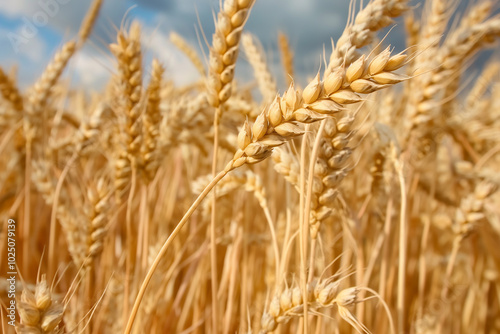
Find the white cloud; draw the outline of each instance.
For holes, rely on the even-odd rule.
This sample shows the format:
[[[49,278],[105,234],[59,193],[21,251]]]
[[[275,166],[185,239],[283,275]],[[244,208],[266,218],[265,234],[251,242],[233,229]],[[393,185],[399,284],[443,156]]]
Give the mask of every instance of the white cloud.
[[[25,0],[19,0],[17,1],[3,1],[2,6],[2,13],[7,16],[10,17],[18,17],[22,15],[26,15],[32,13],[33,9],[33,3],[30,4],[30,2]]]
[[[110,70],[114,67],[111,62],[111,58],[88,49],[84,49],[75,55],[72,61],[72,68],[75,73],[78,85],[89,89],[98,91],[101,90],[108,81],[111,75]]]
[[[14,66],[19,66],[19,83],[22,88],[30,84],[31,84],[41,70],[47,59],[47,55],[48,47],[45,40],[38,35],[36,35],[32,38],[28,39],[23,39],[21,30],[21,27],[10,29],[0,28],[0,43],[3,47],[0,53],[0,64],[4,69],[8,69]]]
[[[166,77],[175,81],[176,84],[183,85],[194,82],[199,76],[197,70],[187,57],[172,44],[169,42],[169,32],[156,30],[150,27],[144,27],[143,32],[144,37],[143,41],[145,45],[146,50],[150,50],[152,56],[158,58],[163,63],[166,68]],[[149,66],[147,63],[146,68]]]
[[[0,9],[1,15],[18,21],[17,25],[29,26],[29,29],[34,29],[38,30],[48,28],[63,35],[70,36],[76,34],[92,1],[88,0],[84,1],[78,0],[23,0],[9,1],[3,0]],[[94,28],[110,27],[110,21],[115,24],[119,23],[125,12],[130,5],[129,1],[115,0],[106,0],[103,4],[99,19]]]
[[[198,25],[196,10],[209,43],[214,28],[212,13],[218,11],[219,0],[105,0],[99,19],[95,26],[91,42],[105,49],[108,43],[114,41],[116,37],[114,26],[119,26],[128,8],[134,4],[140,5],[126,14],[126,22],[136,17],[146,19],[143,37],[147,55],[145,63],[146,69],[150,62],[151,55],[160,59],[167,68],[166,76],[173,79],[179,84],[191,83],[199,78],[198,73],[187,57],[168,41],[169,32],[173,28],[198,49],[198,42],[193,28]],[[281,68],[277,46],[277,31],[281,30],[289,36],[291,45],[295,52],[296,79],[300,79],[306,73],[316,72],[324,43],[328,54],[330,47],[330,37],[338,38],[347,18],[349,1],[341,0],[258,0],[255,5],[246,26],[246,30],[258,36],[269,56],[268,60],[276,74],[281,77]],[[29,66],[21,64],[26,61],[39,66],[44,65],[52,56],[60,42],[75,37],[84,16],[91,2],[78,0],[20,0],[10,1],[4,0],[0,10],[2,15],[17,18],[15,27],[24,26],[23,20],[33,21],[33,16],[37,13],[46,13],[49,18],[45,26],[37,27],[40,31],[47,28],[51,30],[47,35],[52,45],[50,51],[40,37],[32,38],[22,50],[22,57],[15,55],[22,68]],[[95,51],[86,53],[74,61],[78,69],[77,83],[94,86],[104,78],[103,72],[110,72],[105,66],[99,65],[101,61],[110,61]],[[251,72],[244,68],[248,64],[244,61],[238,64],[237,76]],[[0,63],[13,56],[3,51],[0,55]],[[5,39],[0,34],[0,42],[9,42]],[[94,81],[92,76],[99,76]]]
[[[165,80],[172,80],[178,85],[184,85],[195,82],[199,77],[198,72],[187,57],[173,45],[169,41],[168,32],[160,31],[154,27],[148,26],[143,26],[142,38],[144,58],[143,62],[144,70],[144,81],[148,82],[152,57],[157,58],[166,67]],[[71,71],[74,71],[75,77],[74,84],[93,90],[101,90],[109,80],[112,73],[116,73],[116,64],[113,55],[108,51],[99,51],[92,47],[88,46],[75,55],[71,62]]]
[[[10,36],[8,44],[11,48],[10,51],[18,57],[21,56],[25,58],[31,62],[38,63],[42,61],[47,51],[47,45],[45,40],[40,36],[38,32],[33,35],[35,36],[28,38],[24,33],[24,27],[20,26],[11,34],[6,36]]]

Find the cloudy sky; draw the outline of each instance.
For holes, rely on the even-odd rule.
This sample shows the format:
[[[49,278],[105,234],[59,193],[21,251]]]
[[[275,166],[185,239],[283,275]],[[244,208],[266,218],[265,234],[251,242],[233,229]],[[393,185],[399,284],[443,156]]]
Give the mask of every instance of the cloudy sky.
[[[169,31],[174,30],[183,36],[201,52],[195,29],[204,31],[210,42],[213,31],[213,13],[218,11],[219,0],[104,0],[104,5],[90,40],[72,61],[67,75],[71,76],[73,84],[99,89],[114,70],[113,59],[107,46],[116,37],[116,29],[134,19],[142,22],[147,62],[153,56],[159,58],[167,68],[167,75],[180,84],[191,82],[196,78],[197,72],[187,59],[168,42]],[[75,36],[92,0],[1,0],[0,13],[0,66],[7,70],[18,64],[19,82],[24,86],[30,85],[39,74],[61,44]],[[330,47],[330,38],[338,39],[347,20],[349,0],[257,0],[246,27],[247,31],[256,35],[265,49],[274,74],[281,82],[283,77],[279,63],[279,54],[277,48],[277,31],[283,31],[288,35],[296,56],[295,64],[299,77],[310,76],[317,71],[324,46],[328,54]],[[399,24],[389,35],[388,41],[401,49],[404,32],[403,25]],[[251,71],[242,54],[240,63],[237,68],[237,76],[249,79]],[[202,39],[202,46],[206,50],[205,44]]]

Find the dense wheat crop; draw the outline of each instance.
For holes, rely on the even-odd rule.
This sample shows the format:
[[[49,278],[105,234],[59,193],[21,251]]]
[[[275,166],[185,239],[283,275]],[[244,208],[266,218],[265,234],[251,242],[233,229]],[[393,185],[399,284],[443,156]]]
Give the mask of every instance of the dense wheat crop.
[[[85,87],[69,88],[64,73],[91,34],[103,1],[93,0],[79,33],[64,40],[41,76],[28,89],[20,89],[14,71],[0,66],[0,270],[2,333],[401,333],[500,333],[500,143],[500,19],[496,0],[472,1],[466,11],[458,11],[460,0],[375,0],[353,3],[345,31],[322,55],[322,65],[304,81],[294,75],[295,53],[285,31],[276,36],[282,65],[279,81],[266,61],[266,49],[245,27],[255,0],[224,0],[216,10],[214,30],[204,28],[207,39],[205,55],[175,32],[169,38],[197,68],[199,79],[184,87],[174,85],[160,60],[146,61],[142,26],[136,21],[126,19],[106,51],[116,64],[110,81],[102,91],[89,94]],[[254,69],[254,80],[245,83],[234,77],[239,57]],[[406,32],[406,49],[399,53],[389,44],[395,31]],[[476,63],[483,50],[494,48],[487,62]]]

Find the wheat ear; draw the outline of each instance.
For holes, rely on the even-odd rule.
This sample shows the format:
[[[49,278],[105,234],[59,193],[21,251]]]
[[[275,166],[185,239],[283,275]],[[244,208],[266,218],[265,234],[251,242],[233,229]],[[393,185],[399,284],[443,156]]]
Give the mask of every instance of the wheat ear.
[[[455,82],[458,78],[461,65],[483,47],[495,41],[500,35],[500,17],[497,16],[479,23],[472,26],[463,26],[452,34],[445,42],[438,55],[438,62],[440,66],[431,71],[425,87],[419,94],[415,94],[416,106],[411,115],[412,126],[422,128],[424,124],[431,125],[439,114],[439,109],[442,103],[443,96],[442,92],[451,82],[445,79],[452,77]],[[476,20],[470,20],[472,23]]]
[[[471,110],[480,109],[476,106],[480,104],[481,99],[492,83],[500,78],[500,62],[491,62],[486,65],[481,74],[476,80],[475,84],[470,90],[468,94],[466,99],[466,103],[467,107]]]
[[[453,225],[453,229],[459,239],[463,239],[470,235],[475,229],[478,223],[485,219],[485,215],[483,211],[484,207],[484,201],[496,191],[497,187],[492,183],[485,181],[478,184],[472,194],[461,201],[460,206],[456,211],[455,224]]]
[[[331,118],[325,119],[326,123],[323,132],[318,156],[313,173],[314,177],[313,182],[313,193],[311,206],[310,221],[311,238],[316,239],[322,221],[332,214],[335,200],[339,192],[338,189],[342,181],[349,171],[350,158],[352,150],[348,145],[354,133],[352,126],[355,119],[353,115],[348,114],[336,121]]]
[[[160,126],[159,149],[163,154],[167,154],[173,148],[181,143],[196,144],[200,141],[200,136],[192,134],[205,130],[199,130],[204,129],[209,130],[212,124],[210,119],[205,116],[212,112],[212,108],[208,103],[206,95],[202,93],[195,97],[182,96],[176,101],[171,103],[166,117],[164,117]],[[205,150],[204,146],[199,147]]]
[[[41,280],[36,285],[34,294],[27,289],[23,289],[20,300],[18,303],[18,311],[20,316],[21,322],[19,326],[15,329],[19,333],[31,333],[52,334],[61,333],[62,329],[58,327],[62,320],[64,313],[64,305],[54,300],[51,292],[47,284],[45,275],[42,275]]]
[[[474,192],[461,201],[460,206],[457,210],[453,227],[455,233],[455,237],[452,249],[446,270],[446,276],[441,294],[443,298],[448,298],[449,288],[449,283],[458,253],[460,247],[464,239],[471,235],[477,227],[477,225],[484,221],[486,218],[484,211],[484,202],[489,197],[498,189],[497,186],[489,182],[482,181],[475,187]]]
[[[86,212],[88,221],[87,230],[87,239],[86,266],[91,266],[102,251],[104,243],[103,242],[104,238],[107,233],[107,213],[109,210],[109,199],[112,193],[107,184],[104,178],[100,178],[97,182],[94,188],[90,187],[87,192],[87,198],[89,202],[89,210]]]
[[[421,25],[420,21],[416,20],[414,13],[410,13],[405,16],[406,39],[406,46],[408,47],[412,47],[418,44],[419,42],[420,36]]]
[[[261,329],[259,334],[265,334],[274,331],[280,323],[285,323],[294,317],[299,317],[303,315],[303,310],[306,303],[316,314],[321,308],[330,308],[336,305],[340,316],[360,333],[371,333],[364,324],[360,323],[348,309],[353,305],[362,301],[357,296],[360,290],[355,287],[340,290],[340,284],[342,279],[335,275],[334,276],[321,280],[314,279],[307,283],[307,296],[304,298],[302,291],[299,287],[288,287],[283,291],[273,297],[268,306],[261,319]]]
[[[375,0],[368,3],[356,16],[354,23],[346,27],[330,57],[329,63],[325,74],[328,74],[343,63],[349,65],[359,56],[356,50],[361,48],[369,44],[373,41],[376,32],[388,26],[393,23],[393,18],[400,16],[403,12],[407,10],[407,6],[408,0]]]
[[[277,96],[271,105],[260,114],[252,127],[246,121],[238,136],[238,150],[224,170],[230,171],[245,164],[251,164],[259,162],[270,156],[274,147],[280,146],[292,138],[302,135],[304,131],[298,124],[303,123],[313,123],[340,112],[344,109],[343,105],[355,103],[363,100],[359,94],[368,94],[405,80],[405,77],[392,72],[405,64],[406,56],[402,54],[391,56],[385,52],[375,56],[371,62],[367,62],[363,55],[346,69],[339,68],[327,75],[324,81],[320,81],[319,74],[309,83],[303,91],[297,90],[291,85],[283,97]]]
[[[439,48],[441,38],[446,28],[450,14],[451,9],[449,0],[435,0],[437,1],[426,2],[426,6],[431,7],[424,11],[427,18],[426,23],[422,28],[421,34],[418,40],[420,44],[419,46],[420,56],[415,59],[415,67],[422,72],[427,71],[433,67],[434,61]]]
[[[291,153],[286,151],[280,147],[274,149],[272,156],[275,171],[282,175],[298,192],[299,190],[299,186],[300,168],[299,163],[295,155]]]
[[[6,75],[4,71],[0,67],[0,92],[5,100],[10,102],[15,111],[23,111],[23,99],[18,89],[13,81]]]
[[[142,166],[148,180],[151,180],[154,176],[159,165],[158,147],[158,141],[161,121],[160,106],[161,99],[160,94],[162,83],[162,77],[165,70],[163,66],[155,59],[152,64],[152,76],[147,89],[147,100],[146,111],[144,115],[143,123],[144,129],[143,128],[144,138],[141,150],[142,159],[141,160]]]
[[[38,81],[34,84],[33,88],[28,97],[29,106],[27,110],[28,119],[25,123],[25,128],[27,136],[32,136],[35,130],[30,127],[36,126],[38,115],[43,111],[44,107],[51,95],[52,90],[70,59],[74,54],[77,48],[76,41],[68,41],[54,57],[52,61],[47,67]],[[94,1],[82,24],[80,31],[80,43],[84,43],[91,31],[91,29],[97,16],[103,0],[94,0]]]
[[[294,69],[293,62],[294,56],[293,51],[290,46],[287,36],[283,33],[279,31],[278,38],[278,43],[280,51],[281,57],[282,62],[285,74],[285,78],[288,86],[291,84],[294,76]]]
[[[242,37],[242,45],[249,62],[253,68],[264,103],[267,104],[271,102],[277,89],[276,84],[267,65],[263,51],[256,43],[256,38],[248,33],[244,33]]]
[[[254,0],[226,0],[218,15],[215,32],[213,37],[209,60],[209,72],[207,89],[209,101],[212,106],[216,107],[228,100],[231,95],[231,85],[234,75],[234,70],[239,50],[239,43],[243,27],[247,19],[250,10],[254,3]]]
[[[40,118],[46,104],[52,93],[52,90],[62,73],[68,62],[75,52],[76,44],[74,41],[69,41],[58,51],[41,76],[34,85],[28,96],[28,106],[26,111],[25,134],[28,138],[37,134],[32,132],[36,130],[37,126],[40,121]]]
[[[79,41],[80,45],[84,43],[87,40],[91,33],[96,21],[103,2],[103,0],[94,0],[91,5],[81,25],[79,32]]]
[[[223,110],[222,105],[231,95],[231,87],[234,75],[234,71],[239,51],[239,43],[244,24],[245,24],[250,10],[254,3],[254,0],[225,0],[223,6],[218,14],[215,30],[213,35],[209,58],[209,71],[207,81],[208,102],[215,108],[215,114],[213,120],[213,129],[214,135],[213,144],[212,167],[212,173],[215,178],[217,168],[219,139],[219,125]],[[218,333],[218,305],[216,296],[218,295],[217,276],[217,262],[215,238],[216,200],[216,194],[214,189],[212,206],[211,221],[209,228],[211,245],[210,249],[211,267],[212,318],[213,331]]]
[[[204,76],[206,72],[204,65],[197,53],[191,45],[189,45],[187,41],[181,36],[175,32],[171,32],[169,38],[172,43],[187,56],[192,63],[201,75]]]
[[[142,142],[141,105],[139,102],[142,95],[142,54],[140,40],[141,29],[139,23],[134,21],[131,26],[128,35],[120,31],[118,35],[118,43],[109,45],[111,50],[118,60],[118,71],[119,71],[116,94],[118,102],[118,106],[123,113],[124,123],[120,132],[123,137],[121,142],[122,146],[119,150],[118,156],[115,165],[115,188],[119,197],[129,181],[132,169],[131,164],[139,150]]]
[[[93,111],[89,118],[82,121],[75,135],[72,140],[73,145],[78,153],[83,151],[90,146],[95,142],[96,138],[99,134],[99,128],[101,127],[104,114],[109,111],[108,105],[104,103],[99,103]]]

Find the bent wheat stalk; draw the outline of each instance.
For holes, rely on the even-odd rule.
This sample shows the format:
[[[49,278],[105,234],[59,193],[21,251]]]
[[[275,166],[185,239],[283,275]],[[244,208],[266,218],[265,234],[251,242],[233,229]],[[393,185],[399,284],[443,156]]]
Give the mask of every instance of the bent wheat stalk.
[[[217,168],[219,137],[219,125],[222,115],[224,102],[228,100],[231,95],[231,88],[234,75],[234,71],[239,51],[239,44],[243,28],[255,0],[225,0],[223,6],[218,15],[215,32],[213,36],[212,47],[210,51],[209,64],[209,73],[207,82],[208,98],[210,104],[214,107],[215,111],[213,126],[214,135],[213,146],[212,175],[215,176]],[[212,312],[213,332],[218,333],[218,307],[217,302],[218,288],[215,234],[216,202],[216,194],[214,189],[213,197],[210,230],[211,248],[210,246],[211,263],[212,305]]]
[[[171,243],[203,200],[216,184],[229,172],[246,164],[253,164],[263,161],[271,155],[274,148],[280,146],[295,137],[301,136],[304,132],[299,125],[320,121],[329,115],[333,115],[344,109],[342,105],[355,103],[362,100],[361,96],[356,93],[368,94],[402,81],[401,77],[390,72],[403,66],[406,59],[405,55],[400,54],[388,58],[381,65],[377,63],[376,70],[369,74],[372,64],[367,64],[362,56],[345,70],[345,78],[336,71],[331,72],[326,78],[324,82],[319,81],[319,75],[309,83],[303,91],[295,90],[292,84],[282,98],[277,96],[271,105],[263,110],[251,128],[247,119],[238,135],[238,149],[223,171],[216,175],[187,211],[165,242],[150,268],[141,286],[133,307],[124,333],[129,334],[131,330],[141,302],[147,287],[160,261],[165,255]]]
[[[125,329],[124,334],[130,334],[141,302],[144,296],[147,287],[154,273],[160,262],[166,253],[169,247],[180,231],[203,200],[213,188],[230,170],[225,169],[218,174],[206,187],[203,191],[193,203],[181,220],[174,229],[165,242],[154,260],[141,286],[135,301]]]

